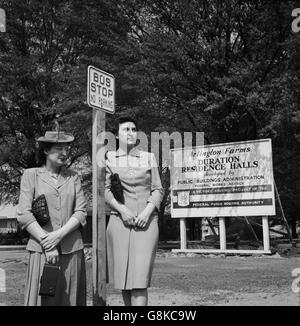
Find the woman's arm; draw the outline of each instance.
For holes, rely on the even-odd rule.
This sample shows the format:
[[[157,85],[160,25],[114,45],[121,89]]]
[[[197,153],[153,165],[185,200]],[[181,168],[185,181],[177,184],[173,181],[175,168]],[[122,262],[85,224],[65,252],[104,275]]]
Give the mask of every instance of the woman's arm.
[[[34,169],[29,170],[25,170],[21,179],[19,201],[17,209],[17,220],[20,225],[21,229],[26,229],[29,233],[31,235],[39,242],[45,237],[47,233],[45,232],[37,222],[32,212],[32,202],[34,197],[35,173],[36,173]]]
[[[111,166],[110,168],[109,154],[107,154],[108,159],[106,161],[106,165],[105,186],[105,198],[106,202],[110,205],[110,207],[120,213],[123,221],[125,225],[129,226],[130,225],[135,225],[134,221],[136,217],[124,204],[116,200],[111,190],[111,176],[113,172],[112,171]]]
[[[157,164],[155,156],[152,152],[151,155],[151,192],[150,196],[147,201],[148,203],[152,203],[158,211],[160,209],[160,205],[163,198],[164,192],[164,190],[162,186]]]
[[[104,194],[105,196],[105,200],[111,207],[119,212],[121,212],[119,210],[121,206],[121,203],[118,203],[114,197],[114,196],[111,190],[111,177],[113,173],[111,169],[109,159],[106,159],[105,168],[105,190]],[[107,154],[107,157],[109,157],[109,151]]]
[[[45,250],[51,250],[56,247],[63,238],[81,226],[84,226],[86,223],[86,202],[84,194],[79,176],[76,174],[74,182],[75,186],[75,206],[74,211],[72,215],[65,225],[59,229],[49,233],[47,235],[41,242],[41,244]]]
[[[80,177],[76,173],[74,182],[75,188],[75,206],[74,211],[71,217],[77,219],[79,223],[77,227],[81,224],[83,226],[87,225],[86,224],[86,214],[87,216],[86,207],[86,201],[84,193],[81,182]]]
[[[59,230],[61,234],[61,238],[63,238],[70,233],[77,229],[81,224],[77,218],[73,217],[71,217],[65,225],[61,228]]]
[[[47,233],[41,228],[39,224],[36,221],[27,226],[26,231],[28,231],[30,235],[31,235],[40,243],[47,235]]]
[[[41,242],[42,247],[47,251],[53,250],[65,236],[77,229],[81,224],[78,219],[72,216],[64,226],[59,229],[49,233],[48,234]]]
[[[155,157],[153,153],[151,153],[151,188],[151,192],[150,196],[147,201],[147,204],[143,211],[140,213],[135,221],[136,226],[143,228],[146,226],[149,219],[151,215],[156,209],[158,210],[160,209],[160,205],[164,194],[164,190],[161,184],[157,163]]]

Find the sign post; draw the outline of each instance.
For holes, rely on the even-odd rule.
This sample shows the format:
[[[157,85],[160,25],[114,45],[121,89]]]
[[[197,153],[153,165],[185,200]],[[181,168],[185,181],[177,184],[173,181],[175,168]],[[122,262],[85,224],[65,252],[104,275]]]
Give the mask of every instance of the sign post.
[[[106,227],[105,204],[104,192],[105,186],[105,165],[97,162],[96,158],[98,153],[104,145],[104,143],[97,143],[98,135],[105,131],[105,112],[113,114],[115,109],[115,81],[113,76],[93,66],[89,66],[87,80],[87,104],[93,108],[92,143],[92,166],[93,176],[92,180],[93,188],[92,192],[93,196],[93,213],[92,217],[93,221],[92,225],[93,231],[93,258],[92,262],[93,302],[93,306],[102,306],[106,305]],[[104,160],[104,157],[99,159]]]
[[[172,150],[171,176],[171,212],[172,218],[180,218],[181,249],[173,251],[212,253],[270,253],[270,248],[268,216],[275,215],[275,203],[271,139],[261,139],[259,140],[182,148],[176,148]],[[231,216],[235,217],[256,216],[262,216],[263,238],[263,250],[227,250],[226,245],[226,227],[225,218]],[[219,227],[220,249],[214,250],[187,249],[185,218],[210,217],[219,217]]]
[[[187,250],[187,241],[186,232],[187,234],[186,229],[186,220],[185,218],[181,218],[180,221],[180,235],[181,243],[180,248],[185,250],[186,248]]]
[[[268,252],[269,250],[270,252],[270,244],[269,231],[268,216],[263,216],[262,218],[263,236],[263,243],[264,251]]]
[[[220,250],[226,250],[226,230],[225,217],[220,217],[219,220],[219,230],[220,246]]]

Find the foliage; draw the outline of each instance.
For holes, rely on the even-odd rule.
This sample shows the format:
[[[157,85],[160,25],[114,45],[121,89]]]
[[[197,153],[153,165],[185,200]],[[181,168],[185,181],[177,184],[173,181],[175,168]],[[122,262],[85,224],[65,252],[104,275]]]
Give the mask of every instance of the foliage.
[[[298,57],[300,45],[300,36],[291,32],[292,10],[297,7],[297,1],[185,0],[112,0],[63,1],[13,0],[0,0],[0,6],[7,11],[8,20],[7,33],[0,35],[0,116],[0,192],[2,200],[14,200],[17,196],[20,176],[23,169],[36,165],[35,138],[51,127],[54,119],[57,114],[63,128],[75,134],[76,140],[72,153],[72,162],[76,163],[85,157],[84,163],[89,165],[91,153],[91,111],[86,104],[86,66],[92,64],[115,75],[117,83],[117,101],[116,116],[107,115],[107,129],[112,129],[119,115],[135,115],[143,131],[204,131],[206,143],[228,142],[260,138],[272,138],[276,182],[289,220],[298,219],[300,182],[299,163],[300,122],[299,101],[300,67]]]

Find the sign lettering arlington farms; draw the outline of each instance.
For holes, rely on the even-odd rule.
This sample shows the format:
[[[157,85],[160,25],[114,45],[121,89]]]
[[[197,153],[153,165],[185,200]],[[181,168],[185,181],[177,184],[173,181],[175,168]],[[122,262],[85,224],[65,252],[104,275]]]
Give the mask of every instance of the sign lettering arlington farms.
[[[252,216],[275,215],[275,210],[271,139],[259,140],[203,146],[194,148],[172,150],[171,177],[171,201],[172,199],[171,210],[172,217],[179,218],[189,217],[230,216]]]

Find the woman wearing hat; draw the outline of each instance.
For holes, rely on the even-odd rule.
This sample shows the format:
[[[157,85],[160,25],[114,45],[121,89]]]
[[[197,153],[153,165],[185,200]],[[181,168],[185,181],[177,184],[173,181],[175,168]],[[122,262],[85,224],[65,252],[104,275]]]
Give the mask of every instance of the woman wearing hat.
[[[80,179],[76,173],[65,166],[69,145],[75,138],[71,135],[58,131],[48,132],[38,139],[41,151],[45,158],[43,167],[26,169],[21,180],[19,203],[17,213],[18,221],[22,229],[26,229],[31,234],[26,248],[29,252],[29,258],[25,290],[25,306],[43,305],[48,306],[52,305],[59,306],[73,306],[86,305],[86,281],[85,262],[82,237],[80,228],[86,224],[86,203]],[[60,271],[56,286],[55,296],[39,296],[40,280],[45,262],[49,264],[55,264],[60,266]],[[32,201],[40,195],[45,195],[50,218],[47,224],[42,227],[32,213]]]
[[[119,147],[117,151],[107,151],[105,197],[107,202],[111,207],[111,214],[107,229],[107,251],[109,280],[117,289],[121,289],[125,305],[134,306],[145,306],[148,302],[148,293],[147,289],[150,285],[158,239],[158,212],[163,195],[163,191],[156,161],[154,154],[137,148],[137,123],[130,118],[120,118],[118,126],[118,133]],[[119,178],[119,183],[116,183],[114,178]],[[116,190],[122,188],[122,193]]]

